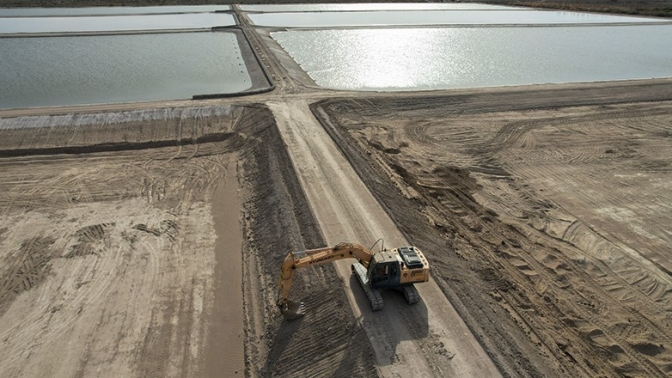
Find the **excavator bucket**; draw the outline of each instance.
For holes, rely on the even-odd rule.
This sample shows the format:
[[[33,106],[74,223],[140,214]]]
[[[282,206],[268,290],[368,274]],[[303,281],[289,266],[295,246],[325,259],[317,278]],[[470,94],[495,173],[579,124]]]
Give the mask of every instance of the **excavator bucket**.
[[[291,321],[299,318],[305,315],[305,304],[302,302],[287,301],[286,306],[285,304],[281,310],[281,313],[286,320]]]

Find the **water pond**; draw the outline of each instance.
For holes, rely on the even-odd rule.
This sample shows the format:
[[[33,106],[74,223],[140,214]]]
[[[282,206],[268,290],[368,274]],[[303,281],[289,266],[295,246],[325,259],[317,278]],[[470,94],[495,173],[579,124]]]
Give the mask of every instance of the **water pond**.
[[[325,30],[297,30],[278,32],[270,34],[320,86],[333,89],[385,91],[396,90],[421,90],[572,82],[583,82],[672,77],[672,25],[653,25],[649,26],[548,27],[486,27]]]
[[[221,11],[227,11],[232,8],[227,5],[204,5],[200,6],[161,6],[139,7],[95,7],[73,8],[0,8],[0,17],[42,17],[65,16],[84,16],[107,15],[149,14],[186,13],[197,13]]]
[[[235,19],[231,14],[223,13],[186,13],[188,14],[132,15],[96,16],[50,17],[30,17],[0,18],[0,34],[39,33],[66,33],[70,32],[87,33],[125,31],[167,30],[186,29],[197,29],[235,25]]]
[[[224,93],[236,93],[252,88],[252,81],[242,57],[237,35],[229,32],[201,32],[197,33],[176,33],[73,37],[0,38],[0,49],[2,53],[0,61],[0,108],[28,107],[182,99],[188,99],[197,94]]]
[[[569,12],[545,11],[522,9],[517,11],[489,10],[468,11],[460,10],[404,11],[318,12],[283,13],[269,13],[249,14],[250,19],[257,25],[262,26],[305,28],[362,27],[366,26],[451,25],[527,25],[570,24],[612,24],[635,23],[659,23],[663,22],[672,23],[671,21],[663,19]]]
[[[502,6],[473,3],[346,3],[334,3],[328,4],[325,3],[321,4],[242,4],[238,6],[242,11],[257,12],[299,12],[322,11],[364,11],[387,10],[444,10],[448,9],[455,10],[472,10],[495,9],[509,10],[526,9],[506,6]]]

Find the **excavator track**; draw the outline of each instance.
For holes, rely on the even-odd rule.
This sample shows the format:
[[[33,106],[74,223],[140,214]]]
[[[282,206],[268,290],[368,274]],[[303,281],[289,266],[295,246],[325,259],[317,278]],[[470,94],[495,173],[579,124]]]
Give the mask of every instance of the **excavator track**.
[[[417,303],[420,299],[420,297],[419,293],[415,287],[415,286],[411,284],[412,285],[403,286],[402,290],[405,298],[408,303],[411,304]]]
[[[354,263],[351,268],[353,273],[357,278],[368,299],[371,306],[372,311],[377,311],[382,310],[384,305],[382,297],[380,292],[376,289],[372,289],[368,283],[367,272],[365,267],[360,263]]]

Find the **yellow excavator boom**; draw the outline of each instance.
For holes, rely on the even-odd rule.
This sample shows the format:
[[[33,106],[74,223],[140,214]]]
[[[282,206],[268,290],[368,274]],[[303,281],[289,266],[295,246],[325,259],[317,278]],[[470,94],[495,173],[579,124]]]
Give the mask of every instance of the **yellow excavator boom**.
[[[358,280],[374,311],[383,310],[382,290],[391,289],[402,292],[409,304],[417,303],[420,299],[419,293],[413,284],[429,281],[429,264],[423,253],[417,248],[413,246],[400,247],[389,250],[383,248],[375,253],[368,248],[356,243],[341,243],[335,246],[295,252],[289,252],[283,262],[278,287],[278,295],[277,304],[286,320],[292,320],[304,315],[303,302],[293,302],[288,299],[296,269],[326,264],[340,259],[353,258],[358,260],[351,265],[351,270]]]
[[[288,253],[283,263],[278,288],[279,294],[278,305],[285,311],[292,312],[293,308],[299,305],[289,302],[288,299],[295,270],[304,267],[321,265],[345,258],[355,258],[367,266],[374,254],[371,250],[357,243],[340,243],[333,247],[326,247],[315,249]]]

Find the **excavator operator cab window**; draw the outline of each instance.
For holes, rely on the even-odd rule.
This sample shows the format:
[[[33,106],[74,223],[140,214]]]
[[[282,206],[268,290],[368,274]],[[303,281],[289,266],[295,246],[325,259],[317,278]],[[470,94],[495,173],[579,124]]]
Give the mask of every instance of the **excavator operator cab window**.
[[[398,263],[386,262],[384,263],[380,263],[373,269],[372,274],[371,280],[374,287],[388,287],[398,283],[400,274],[400,269]]]
[[[378,263],[374,268],[372,274],[372,278],[374,282],[380,282],[387,281],[389,277],[390,269],[390,268],[389,264],[383,263]]]
[[[375,276],[379,278],[385,279],[389,277],[394,277],[398,275],[398,271],[399,269],[398,264],[390,263],[380,263],[375,269]]]

